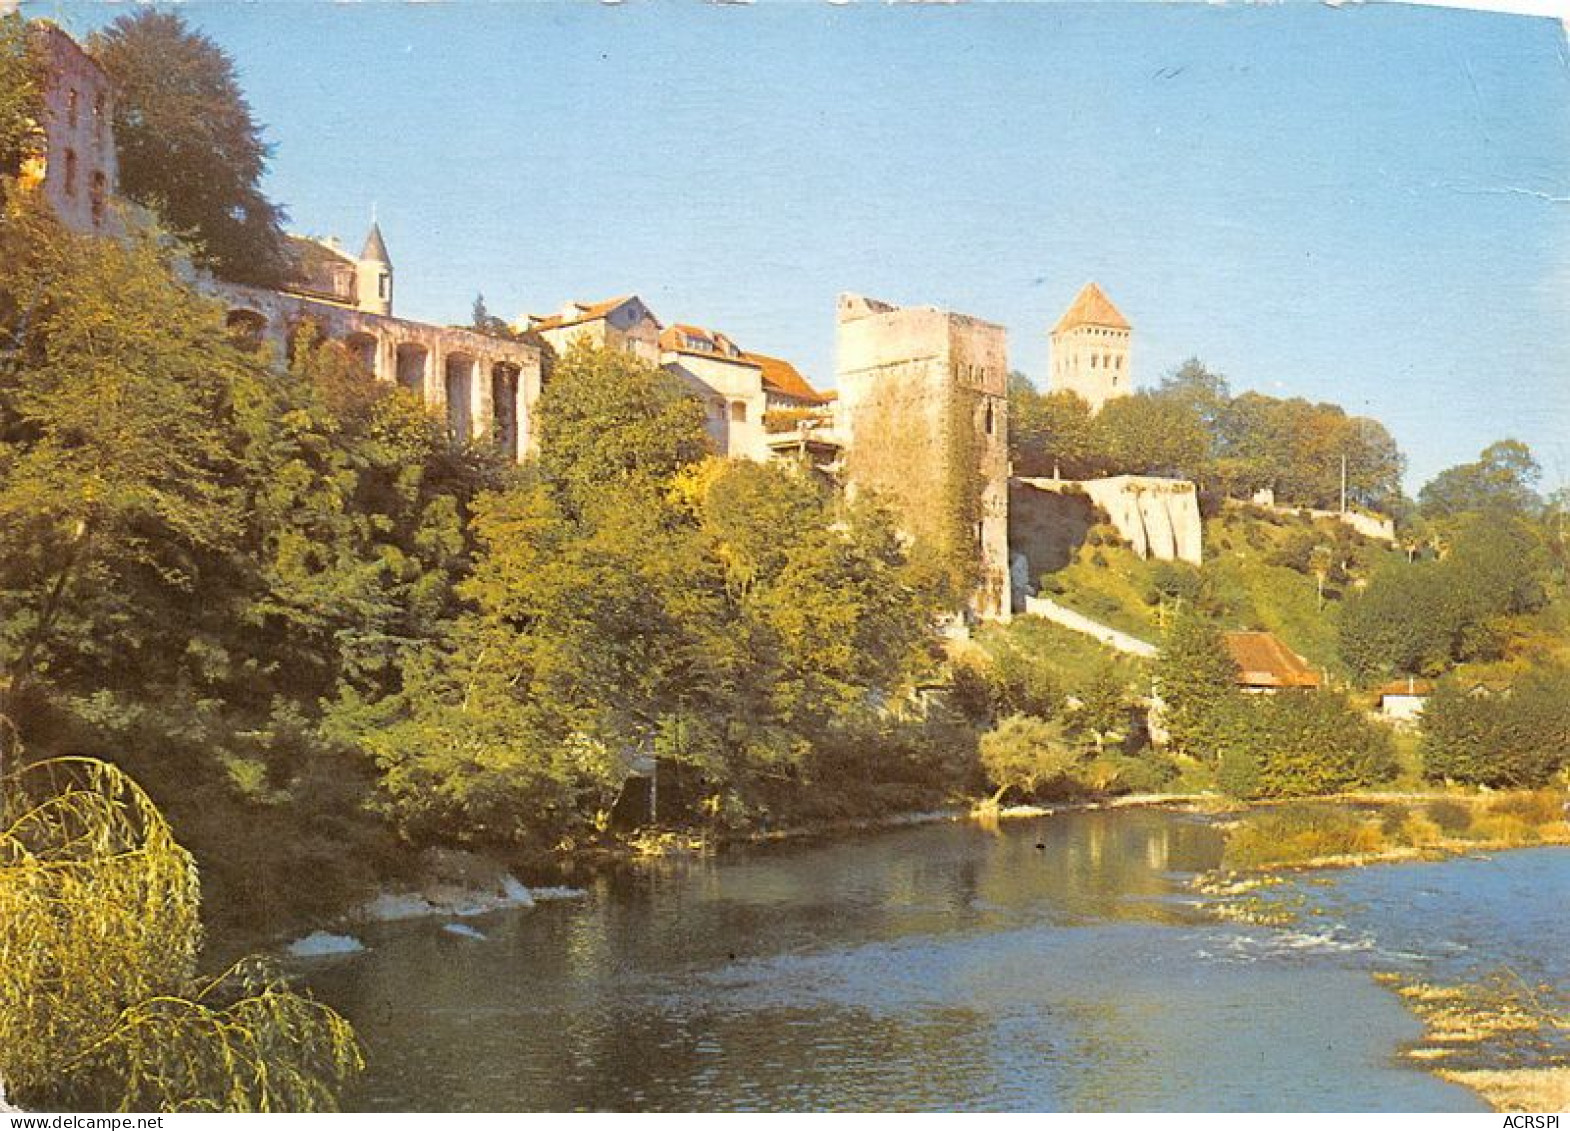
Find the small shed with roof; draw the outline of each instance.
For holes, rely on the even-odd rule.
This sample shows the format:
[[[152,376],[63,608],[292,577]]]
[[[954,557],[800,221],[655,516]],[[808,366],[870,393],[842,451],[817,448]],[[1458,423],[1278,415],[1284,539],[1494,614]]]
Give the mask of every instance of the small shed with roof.
[[[1310,690],[1320,687],[1321,679],[1306,662],[1272,633],[1265,631],[1226,632],[1222,640],[1238,671],[1236,682],[1244,692],[1270,694],[1285,690]]]

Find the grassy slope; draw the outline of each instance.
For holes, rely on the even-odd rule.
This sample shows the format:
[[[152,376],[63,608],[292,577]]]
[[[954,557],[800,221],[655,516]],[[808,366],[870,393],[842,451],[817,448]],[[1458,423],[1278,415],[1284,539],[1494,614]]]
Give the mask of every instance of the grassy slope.
[[[1148,680],[1148,663],[1143,660],[1111,651],[1089,637],[1038,618],[1017,618],[1007,626],[997,625],[983,626],[975,641],[982,649],[990,652],[998,646],[1010,646],[1022,649],[1051,669],[1064,687],[1071,690],[1087,686],[1109,664],[1124,675],[1131,686],[1143,687]]]
[[[1337,524],[1290,516],[1261,517],[1250,512],[1229,511],[1205,522],[1205,562],[1200,571],[1211,604],[1223,610],[1222,621],[1234,629],[1264,629],[1275,633],[1315,666],[1342,674],[1336,647],[1336,622],[1341,595],[1334,585],[1327,587],[1326,601],[1320,610],[1315,577],[1269,561],[1290,540],[1312,529],[1331,537]],[[1126,545],[1082,545],[1070,566],[1050,576],[1054,600],[1144,639],[1159,640],[1161,611],[1150,599],[1162,564],[1140,560]],[[1378,563],[1396,557],[1396,552],[1368,540],[1356,539],[1358,562],[1352,572],[1353,582],[1368,575]]]

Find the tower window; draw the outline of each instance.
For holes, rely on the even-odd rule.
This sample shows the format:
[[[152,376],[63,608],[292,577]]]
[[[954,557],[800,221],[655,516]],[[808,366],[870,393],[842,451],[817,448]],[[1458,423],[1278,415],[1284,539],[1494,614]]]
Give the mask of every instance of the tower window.
[[[105,216],[107,192],[107,179],[103,171],[96,171],[92,174],[90,195],[91,203],[92,221],[95,227],[101,227]]]
[[[1091,353],[1090,358],[1090,368],[1095,369],[1097,366],[1097,355]]]
[[[69,128],[73,129],[77,127],[79,119],[79,93],[74,87],[67,91],[67,120]]]
[[[64,191],[69,196],[76,196],[77,164],[77,156],[74,149],[66,149],[65,154],[65,178]]]
[[[386,274],[380,274],[378,277],[378,298],[384,301],[390,299],[390,277]]]
[[[995,421],[994,418],[994,407],[989,400],[986,405],[985,418],[985,431],[989,436],[994,434]]]

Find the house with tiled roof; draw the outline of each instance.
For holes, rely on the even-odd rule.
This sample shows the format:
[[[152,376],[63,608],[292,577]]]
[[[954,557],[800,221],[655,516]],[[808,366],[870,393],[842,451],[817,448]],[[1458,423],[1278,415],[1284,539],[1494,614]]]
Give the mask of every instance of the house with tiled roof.
[[[833,396],[815,390],[793,365],[786,360],[748,351],[744,356],[761,367],[764,390],[768,397],[769,410],[820,409],[832,403]]]
[[[708,411],[707,426],[718,451],[727,456],[763,460],[770,458],[764,425],[768,401],[763,378],[763,368],[724,333],[690,324],[674,323],[660,334],[660,362],[663,368],[685,382],[704,402]]]
[[[659,338],[663,327],[645,303],[635,293],[593,303],[569,302],[551,315],[528,315],[516,329],[532,331],[560,356],[564,356],[578,342],[600,347],[624,350],[650,363],[657,363],[660,352]]]
[[[1091,281],[1083,287],[1049,334],[1048,392],[1069,391],[1081,396],[1094,411],[1099,411],[1107,401],[1133,393],[1131,369],[1131,325],[1096,283]]]
[[[1245,692],[1272,693],[1292,689],[1313,689],[1320,686],[1320,678],[1305,661],[1272,633],[1263,631],[1224,632],[1223,641],[1227,651],[1237,668],[1236,684]]]

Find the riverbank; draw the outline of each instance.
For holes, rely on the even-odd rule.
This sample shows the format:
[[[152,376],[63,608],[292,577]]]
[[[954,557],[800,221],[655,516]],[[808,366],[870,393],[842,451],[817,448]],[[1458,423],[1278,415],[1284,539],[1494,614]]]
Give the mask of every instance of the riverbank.
[[[1570,1110],[1570,1014],[1566,1013],[1565,991],[1549,986],[1531,987],[1511,972],[1503,972],[1486,982],[1440,986],[1391,974],[1376,975],[1376,980],[1394,989],[1409,1009],[1423,1021],[1426,1033],[1419,1043],[1405,1051],[1404,1056],[1440,1077],[1476,1091],[1497,1110],[1511,1112]],[[1501,1052],[1515,1060],[1530,1058],[1530,1065],[1500,1065]]]
[[[1362,793],[1249,805],[1229,830],[1220,872],[1231,877],[1285,870],[1364,866],[1372,863],[1441,858],[1461,853],[1541,845],[1570,844],[1570,824],[1566,820],[1564,794],[1556,789],[1471,794],[1443,793]]]
[[[1423,861],[1533,847],[1570,845],[1563,795],[1557,789],[1486,794],[1359,794],[1250,809],[1228,828],[1222,867],[1193,879],[1193,890],[1218,899],[1208,906],[1218,918],[1287,929],[1314,912],[1297,901],[1278,899],[1272,891],[1294,873]],[[1425,1037],[1402,1052],[1403,1058],[1440,1078],[1470,1088],[1498,1111],[1558,1111],[1570,1106],[1570,987],[1529,986],[1506,968],[1486,981],[1438,985],[1393,972],[1375,974],[1424,1025]]]

